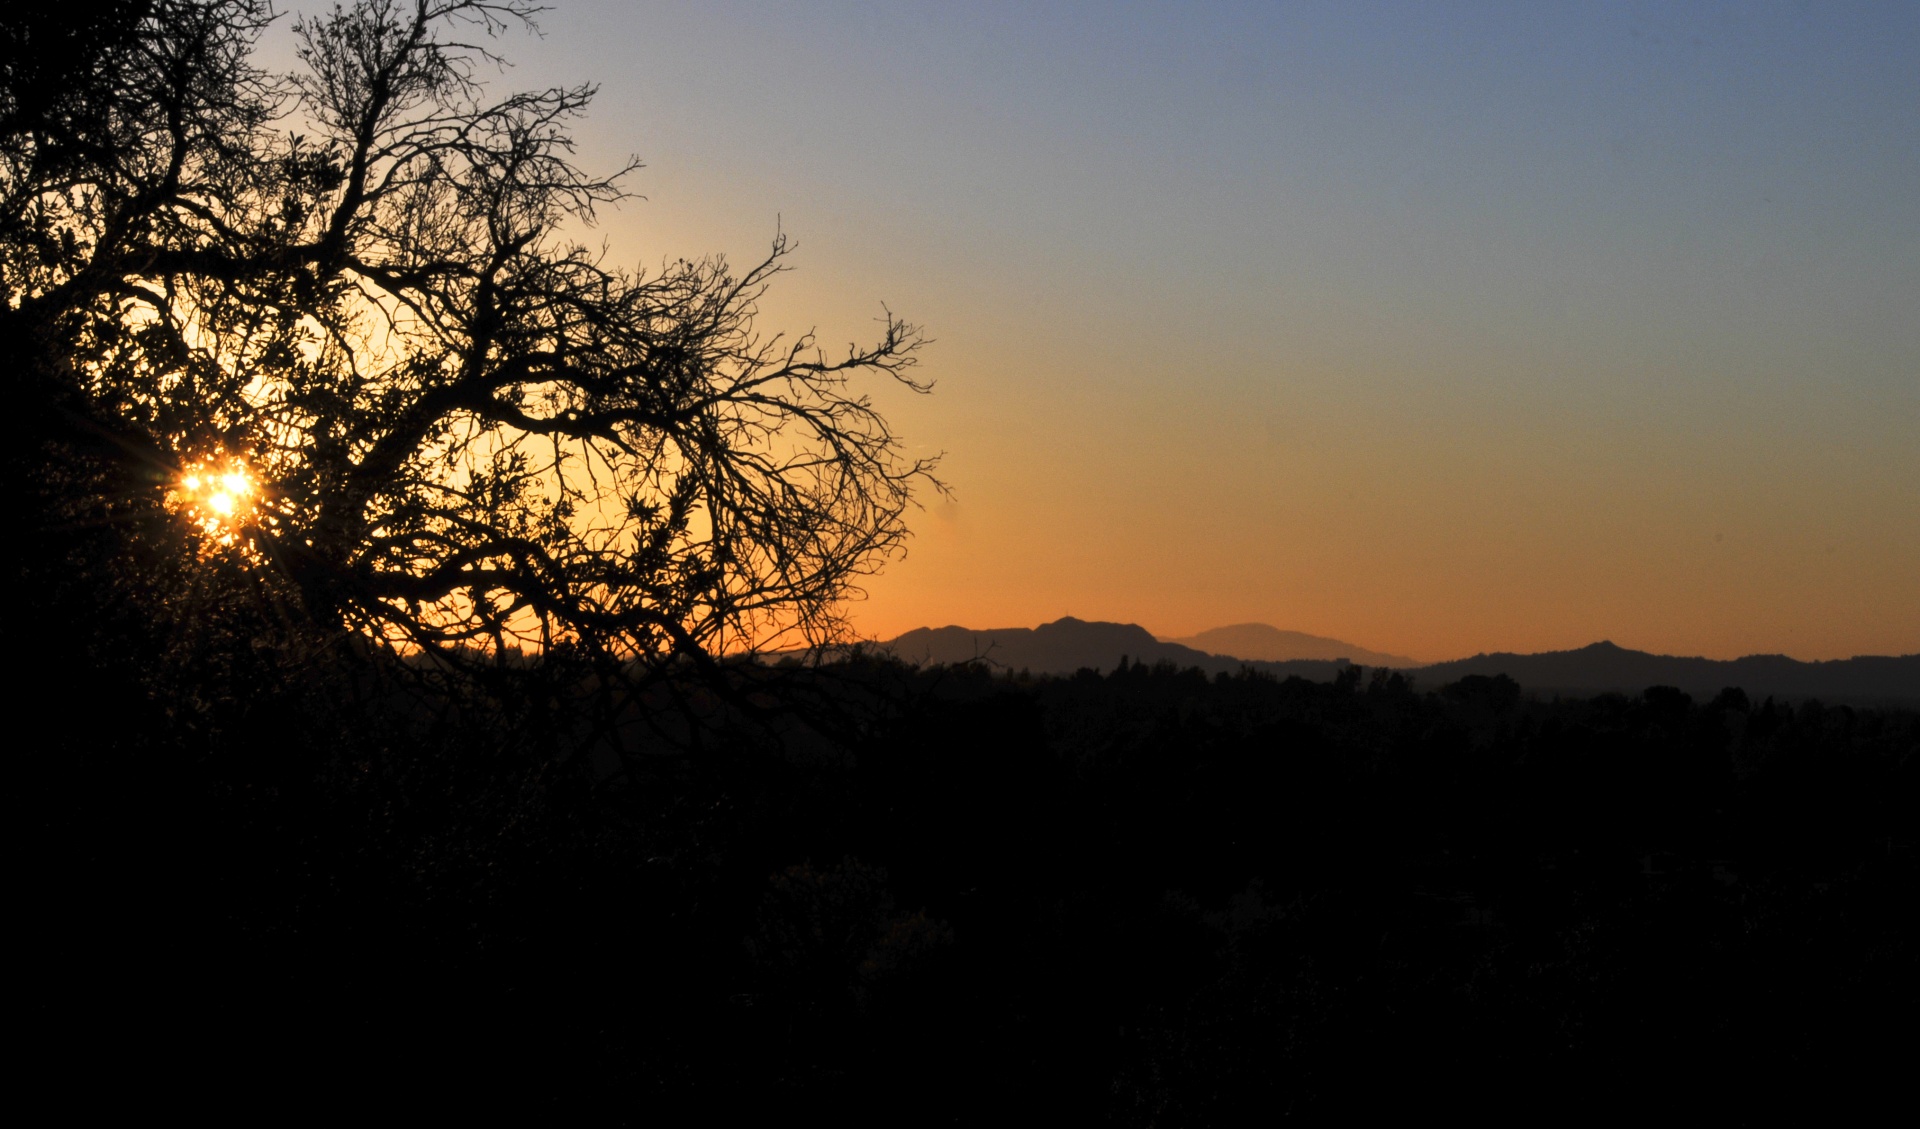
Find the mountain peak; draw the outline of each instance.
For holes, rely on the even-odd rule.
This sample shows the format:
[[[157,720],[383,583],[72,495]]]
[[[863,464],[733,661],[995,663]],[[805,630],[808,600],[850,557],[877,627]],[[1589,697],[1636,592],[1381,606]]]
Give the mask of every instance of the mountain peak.
[[[1034,631],[1073,631],[1077,630],[1138,632],[1150,639],[1151,635],[1146,629],[1136,624],[1107,621],[1087,621],[1071,616],[1064,616],[1056,620],[1039,625]]]
[[[1080,669],[1112,670],[1122,657],[1150,665],[1168,661],[1182,668],[1197,667],[1213,672],[1234,673],[1245,664],[1240,657],[1224,656],[1161,640],[1138,624],[1083,620],[1068,615],[1037,627],[975,630],[958,627],[914,629],[898,637],[887,646],[900,658],[916,663],[958,663],[985,661],[997,668],[1068,675]],[[1332,677],[1331,663],[1326,672],[1313,672],[1322,677]]]
[[[1253,662],[1326,661],[1347,660],[1364,666],[1406,668],[1419,667],[1422,663],[1405,656],[1378,652],[1341,640],[1279,629],[1265,623],[1243,623],[1208,630],[1193,636],[1161,640],[1212,654]]]

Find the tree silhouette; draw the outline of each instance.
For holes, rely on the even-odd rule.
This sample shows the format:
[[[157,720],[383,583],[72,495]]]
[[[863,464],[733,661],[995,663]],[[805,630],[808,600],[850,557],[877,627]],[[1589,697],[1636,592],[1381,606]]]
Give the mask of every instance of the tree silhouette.
[[[889,312],[874,342],[828,357],[811,337],[760,333],[755,309],[791,247],[781,234],[760,263],[736,273],[721,258],[676,262],[655,273],[620,270],[566,234],[623,198],[635,162],[602,177],[575,166],[569,128],[594,96],[590,85],[490,96],[479,76],[500,61],[489,44],[538,10],[527,0],[360,0],[293,24],[302,70],[286,77],[262,70],[252,52],[274,13],[266,0],[114,0],[38,7],[0,17],[0,340],[67,456],[88,444],[118,471],[65,473],[68,495],[108,492],[170,534],[173,556],[245,577],[287,619],[465,663],[528,649],[590,655],[602,669],[645,673],[742,649],[833,639],[849,587],[899,548],[915,489],[938,486],[929,461],[906,457],[880,413],[849,381],[870,373],[925,391],[908,373],[924,338]]]

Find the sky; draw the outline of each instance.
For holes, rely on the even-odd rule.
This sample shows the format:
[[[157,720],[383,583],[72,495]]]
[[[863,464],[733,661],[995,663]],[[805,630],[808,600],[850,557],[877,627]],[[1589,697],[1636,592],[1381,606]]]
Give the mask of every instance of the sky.
[[[867,582],[853,621],[879,639],[922,625],[1029,626],[1065,615],[1138,623],[1166,637],[1252,620],[1425,659],[1577,647],[1599,640],[1675,655],[1786,653],[1805,660],[1920,651],[1920,4],[770,3],[557,0],[538,37],[509,35],[501,88],[594,80],[601,93],[578,133],[581,164],[602,169],[637,154],[636,200],[602,218],[612,257],[640,265],[719,252],[748,263],[783,229],[799,248],[763,310],[763,326],[840,342],[872,337],[884,304],[933,337],[918,375],[937,382],[932,396],[872,388],[912,454],[939,454],[952,498],[927,497],[906,556]]]

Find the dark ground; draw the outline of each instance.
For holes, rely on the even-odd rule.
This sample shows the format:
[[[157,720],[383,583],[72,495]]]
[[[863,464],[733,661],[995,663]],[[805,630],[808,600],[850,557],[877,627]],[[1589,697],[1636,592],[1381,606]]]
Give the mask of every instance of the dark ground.
[[[825,1108],[856,1119],[1000,1121],[1016,1108],[1057,1121],[1181,1125],[1412,1109],[1554,1119],[1677,1109],[1748,1122],[1796,1103],[1863,1102],[1905,1084],[1916,1011],[1915,824],[1920,714],[1648,692],[1576,701],[1534,702],[1505,680],[1473,679],[1424,693],[1395,676],[1313,683],[1130,667],[1111,675],[1020,681],[969,668],[842,667],[831,696],[890,704],[845,741],[721,732],[697,755],[635,755],[623,773],[567,747],[563,727],[391,694],[348,703],[365,671],[313,675],[189,710],[155,697],[136,663],[55,642],[16,684],[22,887],[15,1014],[36,1071],[78,1102],[342,1103],[405,1092],[425,1110],[531,1102],[641,1121],[668,1109]]]

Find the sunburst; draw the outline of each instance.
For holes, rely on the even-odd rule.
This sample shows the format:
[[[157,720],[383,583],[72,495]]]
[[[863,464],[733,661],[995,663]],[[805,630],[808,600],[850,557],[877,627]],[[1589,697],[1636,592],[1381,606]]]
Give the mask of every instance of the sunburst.
[[[169,500],[172,507],[217,545],[232,546],[240,542],[246,526],[258,521],[261,488],[257,477],[244,459],[238,456],[224,455],[203,459],[186,467],[170,492]]]

